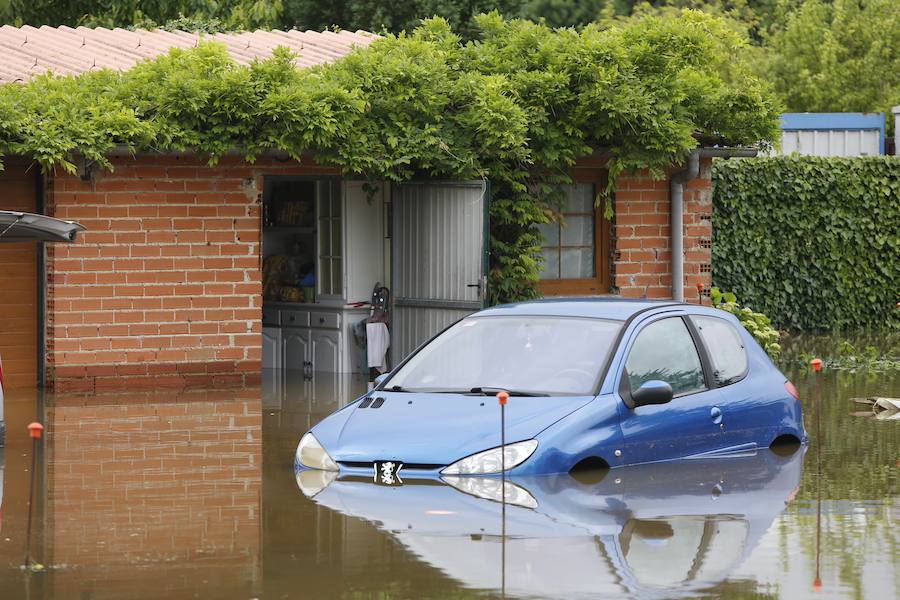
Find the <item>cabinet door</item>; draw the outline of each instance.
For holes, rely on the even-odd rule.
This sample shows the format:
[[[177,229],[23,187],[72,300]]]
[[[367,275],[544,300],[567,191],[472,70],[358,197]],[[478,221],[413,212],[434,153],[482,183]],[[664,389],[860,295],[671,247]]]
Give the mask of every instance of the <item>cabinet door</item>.
[[[313,330],[311,337],[312,345],[312,354],[313,370],[323,372],[338,372],[340,369],[340,352],[341,348],[339,331]]]
[[[263,327],[262,338],[262,368],[267,369],[276,369],[280,367],[281,336],[281,332],[280,328],[274,327]]]
[[[308,330],[286,328],[282,330],[282,361],[281,368],[288,370],[303,370],[304,366],[304,362],[310,360],[310,338]]]

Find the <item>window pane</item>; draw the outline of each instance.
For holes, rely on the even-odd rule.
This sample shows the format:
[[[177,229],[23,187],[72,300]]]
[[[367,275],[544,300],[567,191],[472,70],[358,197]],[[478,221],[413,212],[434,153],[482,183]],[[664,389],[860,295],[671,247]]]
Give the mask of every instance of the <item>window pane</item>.
[[[546,246],[557,246],[559,243],[559,231],[560,227],[559,223],[550,223],[538,225],[538,229],[542,234],[544,238],[543,245]]]
[[[566,186],[567,201],[564,212],[573,212],[590,213],[594,212],[594,188],[593,184],[586,184],[585,183]]]
[[[593,246],[593,216],[578,216],[570,215],[566,216],[561,231],[561,245],[566,246]]]
[[[319,290],[321,294],[328,295],[332,294],[331,285],[331,264],[330,259],[319,259],[320,269],[317,275],[319,286]]]
[[[329,220],[325,219],[321,219],[319,225],[320,225],[318,229],[320,254],[326,256],[330,255],[331,243],[331,229]]]
[[[333,219],[331,223],[332,234],[331,239],[331,255],[334,256],[340,257],[342,253],[341,240],[341,223],[340,219]]]
[[[339,217],[341,214],[341,197],[339,185],[339,182],[333,182],[331,189],[331,217]]]
[[[693,341],[682,319],[677,317],[663,319],[650,324],[641,331],[631,349],[626,365],[632,392],[648,380],[661,380],[671,384],[675,396],[706,389],[700,359]]]
[[[337,295],[342,294],[342,260],[339,258],[332,260],[332,288],[331,293]]]
[[[725,320],[713,317],[701,317],[695,316],[691,318],[697,326],[701,337],[709,352],[717,382],[721,385],[726,385],[743,376],[747,368],[747,355],[738,331],[729,323]]]
[[[568,249],[564,248],[562,251],[561,264],[561,278],[565,279],[572,278],[588,278],[594,276],[594,252],[592,248],[576,249]]]
[[[540,279],[558,279],[560,274],[559,271],[559,250],[554,248],[545,248],[541,250],[541,254],[544,260],[542,269],[540,275]]]

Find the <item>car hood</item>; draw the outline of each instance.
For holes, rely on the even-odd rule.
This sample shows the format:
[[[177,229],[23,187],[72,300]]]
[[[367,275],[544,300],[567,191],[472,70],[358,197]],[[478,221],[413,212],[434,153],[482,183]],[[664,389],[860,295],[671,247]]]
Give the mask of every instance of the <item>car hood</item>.
[[[370,462],[376,460],[392,460],[410,463],[448,465],[468,455],[500,445],[501,409],[495,397],[452,394],[432,394],[377,392],[374,396],[385,400],[379,408],[359,408],[359,402],[355,402],[325,419],[311,430],[335,460],[347,462]],[[530,439],[549,426],[594,399],[590,396],[565,396],[561,397],[511,397],[505,411],[506,443]]]

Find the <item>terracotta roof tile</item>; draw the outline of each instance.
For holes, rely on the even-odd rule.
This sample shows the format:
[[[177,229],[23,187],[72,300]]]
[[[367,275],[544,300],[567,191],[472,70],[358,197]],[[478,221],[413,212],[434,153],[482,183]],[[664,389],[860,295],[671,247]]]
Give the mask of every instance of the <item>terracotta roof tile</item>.
[[[297,53],[296,64],[303,67],[331,62],[345,56],[356,46],[366,46],[379,36],[363,31],[352,32],[276,31],[258,31],[235,33],[201,34],[183,31],[106,29],[105,28],[29,26],[16,27],[5,25],[0,28],[0,83],[23,82],[48,71],[62,75],[76,74],[103,68],[127,70],[142,60],[150,59],[165,53],[172,47],[188,48],[196,46],[201,39],[218,41],[225,44],[231,56],[240,64],[249,64],[253,59],[269,57],[277,46],[285,46]]]

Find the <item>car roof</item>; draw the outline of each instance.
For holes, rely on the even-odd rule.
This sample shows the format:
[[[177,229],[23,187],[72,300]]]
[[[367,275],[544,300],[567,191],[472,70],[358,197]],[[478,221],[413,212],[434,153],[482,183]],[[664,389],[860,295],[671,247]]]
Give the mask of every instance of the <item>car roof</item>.
[[[674,302],[670,300],[656,300],[590,297],[574,297],[572,298],[556,298],[527,301],[495,306],[476,313],[479,316],[508,316],[512,315],[533,316],[562,316],[609,319],[625,321],[641,311],[668,306],[692,306],[687,304]]]

